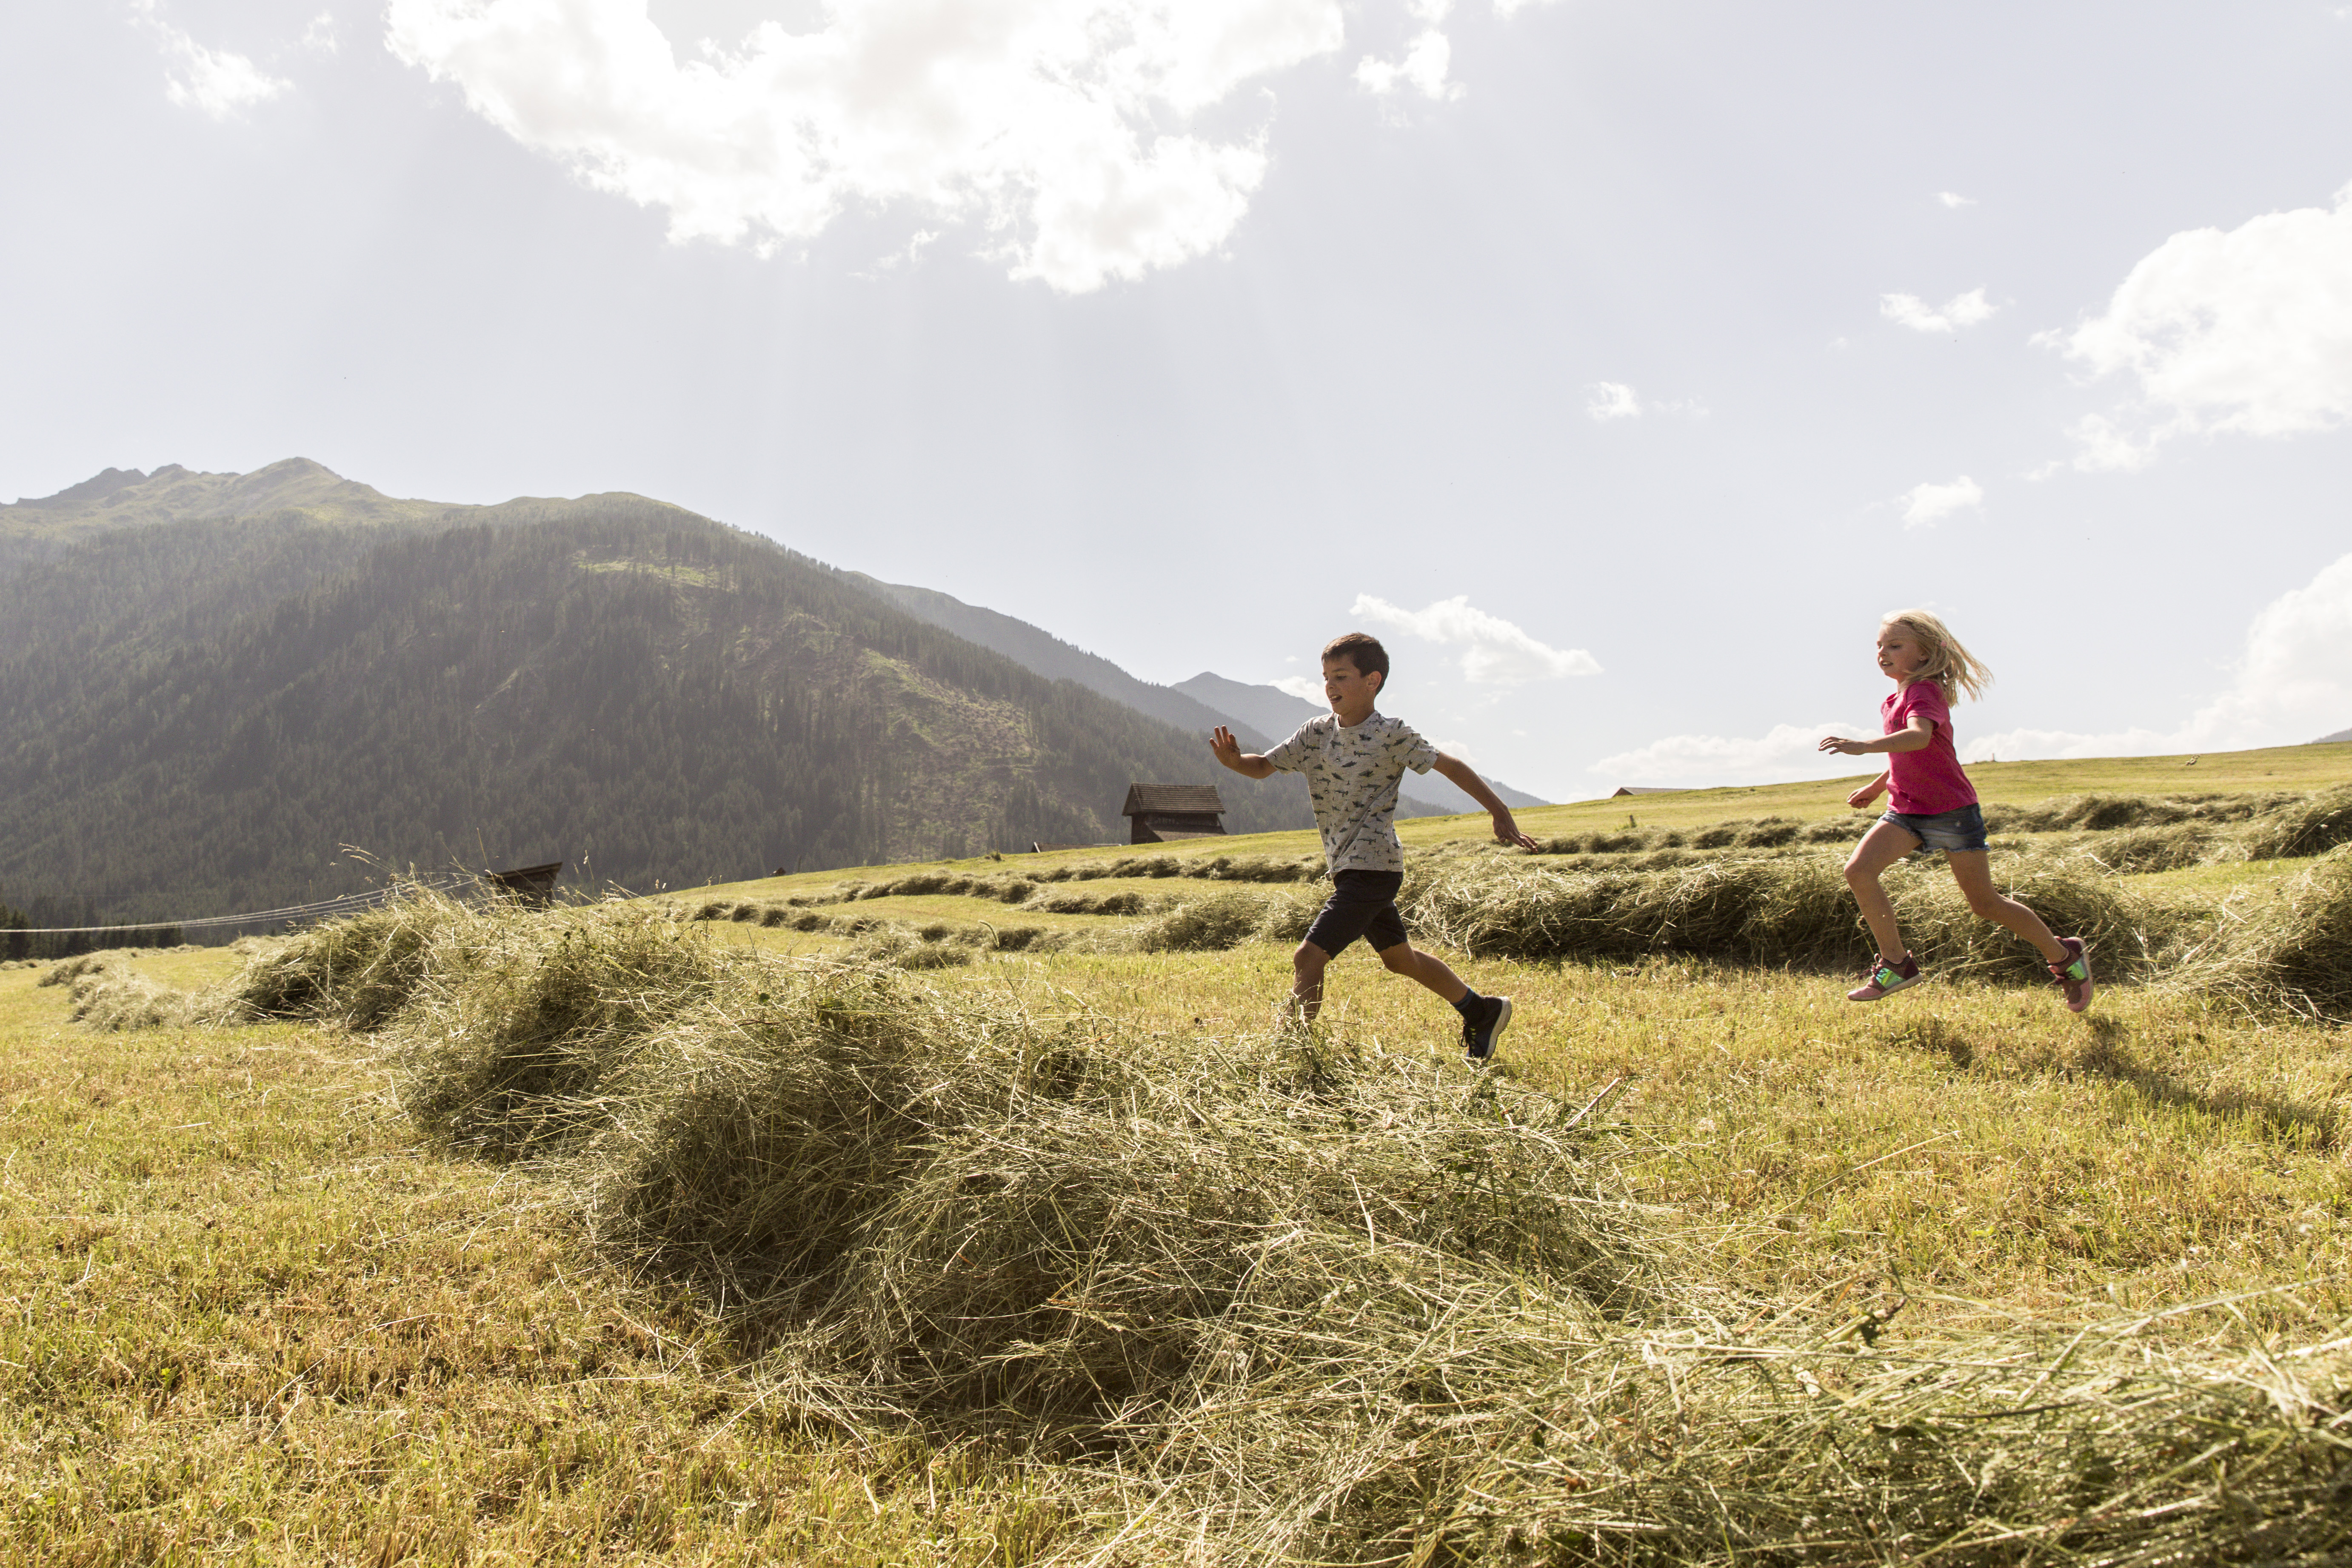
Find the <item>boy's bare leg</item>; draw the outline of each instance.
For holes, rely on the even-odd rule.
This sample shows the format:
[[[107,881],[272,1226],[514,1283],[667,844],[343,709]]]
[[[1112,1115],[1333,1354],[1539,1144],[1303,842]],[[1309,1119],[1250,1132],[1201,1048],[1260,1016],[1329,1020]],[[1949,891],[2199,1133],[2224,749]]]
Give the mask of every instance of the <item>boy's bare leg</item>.
[[[1873,826],[1855,847],[1843,871],[1876,943],[1877,956],[1891,963],[1899,963],[1906,954],[1892,900],[1880,884],[1880,875],[1923,842],[1917,837],[1891,823],[1881,821]]]
[[[1323,996],[1323,976],[1331,956],[1313,942],[1302,942],[1294,953],[1294,985],[1291,1005],[1296,1016],[1303,1021],[1312,1023],[1318,1016]]]
[[[2074,956],[2059,942],[2042,919],[2028,907],[2000,893],[1992,884],[1987,851],[1947,852],[1948,863],[1973,913],[2000,924],[2037,947],[2050,964],[2064,964]]]
[[[1405,942],[1381,952],[1378,956],[1390,972],[1413,979],[1451,1004],[1459,1002],[1470,990],[1443,961],[1431,954],[1419,952]]]

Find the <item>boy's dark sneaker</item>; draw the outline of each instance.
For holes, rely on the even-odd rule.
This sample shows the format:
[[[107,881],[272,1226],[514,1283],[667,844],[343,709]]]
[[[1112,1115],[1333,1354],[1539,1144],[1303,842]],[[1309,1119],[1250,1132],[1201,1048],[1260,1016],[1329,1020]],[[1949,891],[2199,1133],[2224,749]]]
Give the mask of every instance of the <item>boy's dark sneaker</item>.
[[[2094,979],[2088,961],[2086,944],[2077,936],[2059,939],[2070,955],[2067,963],[2049,965],[2053,977],[2060,984],[2069,1010],[2077,1013],[2085,1011],[2094,994]]]
[[[1491,1060],[1500,1037],[1509,1023],[1513,1010],[1510,999],[1499,995],[1482,998],[1483,1006],[1476,1019],[1465,1018],[1462,1036],[1469,1059],[1475,1062]]]
[[[1918,982],[1924,976],[1915,958],[1907,952],[1899,963],[1890,963],[1882,957],[1874,957],[1873,965],[1863,985],[1848,992],[1848,1000],[1855,1002],[1874,1002]]]

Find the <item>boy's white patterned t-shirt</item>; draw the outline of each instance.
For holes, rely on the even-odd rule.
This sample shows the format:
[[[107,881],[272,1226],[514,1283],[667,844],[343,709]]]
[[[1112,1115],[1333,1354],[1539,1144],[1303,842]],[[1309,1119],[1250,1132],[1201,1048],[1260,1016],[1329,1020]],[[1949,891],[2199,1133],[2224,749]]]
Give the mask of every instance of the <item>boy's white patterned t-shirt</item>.
[[[1278,770],[1305,774],[1329,869],[1402,872],[1404,858],[1391,822],[1403,770],[1427,773],[1436,762],[1438,752],[1404,721],[1375,712],[1352,729],[1341,726],[1334,714],[1311,719],[1264,756]]]

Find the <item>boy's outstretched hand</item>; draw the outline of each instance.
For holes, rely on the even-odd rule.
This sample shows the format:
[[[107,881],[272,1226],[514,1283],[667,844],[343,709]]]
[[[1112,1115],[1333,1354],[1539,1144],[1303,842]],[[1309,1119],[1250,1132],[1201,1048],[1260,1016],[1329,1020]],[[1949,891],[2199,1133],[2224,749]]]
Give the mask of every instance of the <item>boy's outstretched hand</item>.
[[[1517,827],[1514,817],[1507,808],[1492,812],[1494,836],[1497,841],[1507,846],[1534,850],[1539,847],[1538,842]]]
[[[1277,770],[1264,756],[1243,752],[1237,740],[1226,726],[1220,725],[1214,729],[1210,739],[1213,753],[1221,765],[1249,777],[1264,779]]]

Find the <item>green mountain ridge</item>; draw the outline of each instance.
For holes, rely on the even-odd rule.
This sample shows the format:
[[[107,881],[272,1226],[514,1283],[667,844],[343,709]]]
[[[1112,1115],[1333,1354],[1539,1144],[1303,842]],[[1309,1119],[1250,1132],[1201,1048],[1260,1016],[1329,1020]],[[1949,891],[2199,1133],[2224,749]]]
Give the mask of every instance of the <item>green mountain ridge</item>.
[[[1145,682],[1105,658],[1074,647],[1036,626],[932,589],[885,583],[862,574],[851,574],[854,579],[920,617],[1000,653],[1048,678],[1072,679],[1105,696],[1201,735],[1221,724],[1231,728],[1246,750],[1264,752],[1324,710],[1271,686],[1251,686],[1207,672],[1168,687]],[[1449,780],[1433,773],[1409,777],[1400,791],[1400,818],[1455,814],[1479,809],[1473,800]],[[1489,779],[1500,797],[1517,808],[1548,804],[1538,798]]]
[[[20,908],[35,896],[96,898],[115,920],[187,918],[333,895],[367,880],[338,850],[347,843],[424,869],[586,859],[591,877],[640,889],[810,868],[1126,837],[1117,809],[1129,784],[1207,777],[1195,737],[1071,682],[1050,680],[887,603],[852,579],[765,540],[637,496],[470,508],[360,507],[320,468],[294,487],[246,486],[245,501],[308,496],[315,506],[122,526],[66,542],[0,576],[0,890]],[[1221,778],[1236,832],[1305,825],[1306,805],[1280,784]],[[87,518],[152,485],[162,473],[50,509]]]
[[[31,553],[40,545],[58,546],[125,527],[150,527],[203,518],[253,516],[298,509],[321,523],[426,522],[480,509],[446,503],[391,498],[362,483],[349,480],[310,459],[294,457],[246,474],[199,472],[172,463],[149,473],[111,468],[56,494],[0,506],[0,563]]]

